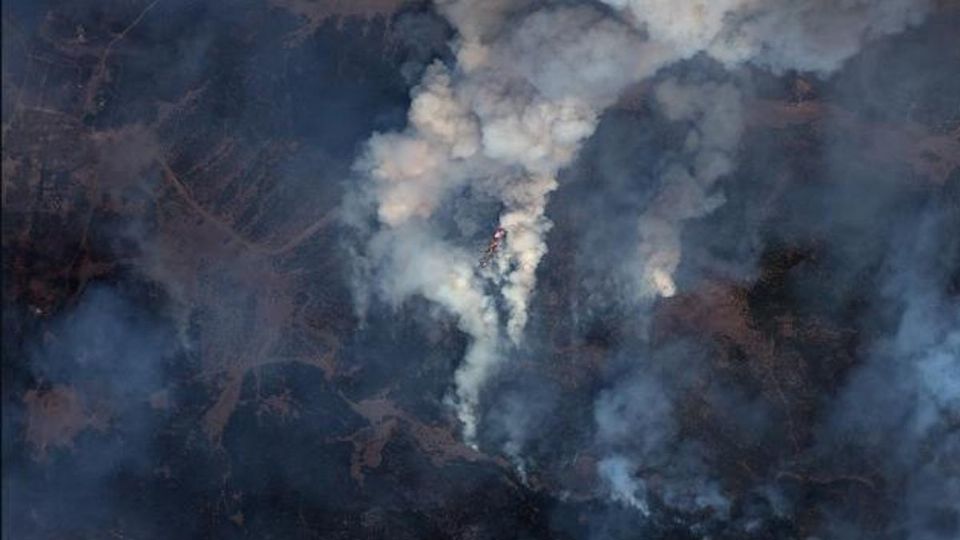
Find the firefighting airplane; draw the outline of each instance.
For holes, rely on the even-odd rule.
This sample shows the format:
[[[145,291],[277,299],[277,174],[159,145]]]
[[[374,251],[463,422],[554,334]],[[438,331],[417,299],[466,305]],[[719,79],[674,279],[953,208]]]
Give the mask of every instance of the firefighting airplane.
[[[493,259],[507,235],[507,231],[501,227],[498,227],[494,232],[492,237],[482,257],[480,258],[479,263],[480,269],[488,266]]]

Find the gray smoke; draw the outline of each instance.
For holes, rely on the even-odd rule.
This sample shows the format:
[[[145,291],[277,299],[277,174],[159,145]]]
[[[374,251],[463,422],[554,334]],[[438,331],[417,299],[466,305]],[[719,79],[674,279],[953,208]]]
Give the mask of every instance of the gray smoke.
[[[653,489],[662,501],[669,506],[686,511],[705,509],[726,514],[729,503],[720,491],[718,484],[709,478],[707,468],[700,457],[702,453],[695,444],[683,440],[674,419],[674,407],[663,386],[665,382],[654,377],[639,375],[634,378],[601,393],[595,405],[595,421],[597,425],[597,440],[608,456],[598,461],[598,475],[608,485],[613,500],[635,507],[645,514],[650,514],[647,477],[654,471],[660,477]]]
[[[742,129],[742,111],[740,91],[731,84],[704,83],[696,85],[683,85],[672,78],[658,84],[654,93],[668,120],[690,124],[690,128],[678,157],[666,165],[662,182],[663,188],[640,218],[640,259],[642,266],[639,291],[642,296],[673,296],[677,290],[673,278],[681,258],[680,237],[683,220],[705,216],[724,202],[723,195],[715,190],[715,181],[734,170],[733,159]]]
[[[455,316],[471,341],[456,376],[454,401],[466,440],[474,443],[478,429],[477,411],[485,383],[524,340],[539,264],[548,251],[546,238],[553,225],[546,212],[548,197],[558,186],[558,173],[574,161],[582,144],[593,134],[602,113],[628,89],[653,77],[655,105],[667,119],[687,130],[681,145],[662,162],[659,186],[646,207],[638,208],[639,245],[627,249],[627,273],[636,277],[636,309],[648,310],[657,297],[669,297],[679,292],[674,275],[683,258],[682,238],[685,222],[710,214],[726,201],[716,183],[736,169],[743,120],[743,89],[729,77],[655,78],[661,70],[704,55],[734,75],[750,67],[775,73],[798,69],[828,76],[873,39],[898,32],[923,20],[928,4],[906,0],[827,2],[811,0],[802,2],[742,0],[670,2],[608,1],[608,10],[589,3],[517,1],[478,2],[451,0],[437,6],[459,34],[454,42],[456,65],[433,64],[413,92],[405,131],[373,135],[355,168],[362,178],[358,205],[348,208],[349,221],[373,224],[360,248],[361,298],[371,292],[397,305],[413,295],[427,298]],[[597,468],[617,499],[645,509],[643,481],[634,473],[666,449],[663,441],[675,438],[669,428],[654,429],[669,407],[648,417],[638,412],[658,401],[633,403],[646,393],[628,385],[612,389],[595,404],[602,454]],[[652,422],[648,443],[637,452],[615,450],[623,441],[607,429],[617,421],[610,403],[624,404],[629,419]],[[684,508],[725,506],[714,484],[690,486],[661,496],[666,504]],[[488,269],[477,268],[472,250],[496,225],[508,231],[507,241]],[[459,211],[456,229],[444,224],[450,209],[472,205],[500,214],[497,223],[463,223],[466,215],[490,215],[490,211],[469,214]],[[701,466],[695,458],[683,462],[695,470]],[[696,448],[685,448],[678,455],[697,455]]]
[[[662,54],[645,54],[651,45],[627,25],[590,6],[545,6],[511,20],[508,16],[517,5],[453,2],[440,7],[460,32],[457,48],[457,64],[453,69],[437,64],[431,67],[414,93],[406,132],[374,135],[356,168],[369,179],[364,188],[379,222],[379,233],[403,240],[409,252],[438,254],[421,287],[406,287],[387,293],[397,300],[413,293],[438,301],[459,318],[473,342],[456,379],[458,410],[467,440],[472,440],[476,430],[475,410],[480,389],[502,357],[494,352],[501,347],[499,318],[493,308],[499,296],[507,311],[505,333],[514,345],[521,343],[528,316],[529,300],[535,286],[537,266],[547,250],[544,238],[552,225],[545,215],[548,194],[557,188],[557,173],[575,157],[580,143],[594,131],[599,111],[612,102],[627,84],[644,78],[663,64]],[[507,242],[489,269],[481,271],[463,260],[442,238],[445,232],[429,225],[444,202],[462,195],[467,185],[472,192],[494,197],[499,207],[499,225],[508,232]],[[404,258],[376,252],[366,265],[405,274]],[[492,284],[495,292],[491,294],[484,283]]]
[[[856,371],[834,406],[835,412],[824,426],[824,440],[833,441],[851,437],[865,454],[877,462],[886,480],[904,487],[904,498],[888,532],[893,535],[913,539],[954,538],[960,531],[960,468],[960,319],[960,298],[943,294],[951,274],[960,262],[960,244],[949,239],[960,224],[956,209],[944,208],[943,203],[932,203],[915,218],[908,219],[890,241],[889,256],[884,264],[880,299],[875,312],[885,330],[869,349],[867,363]],[[838,515],[829,527],[843,527],[843,517]],[[836,449],[827,447],[820,450],[829,453]]]

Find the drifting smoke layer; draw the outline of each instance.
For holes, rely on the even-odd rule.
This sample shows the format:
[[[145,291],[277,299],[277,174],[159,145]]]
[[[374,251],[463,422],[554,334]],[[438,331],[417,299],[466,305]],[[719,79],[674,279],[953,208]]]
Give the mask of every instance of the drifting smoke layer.
[[[644,28],[652,39],[667,44],[686,58],[702,51],[731,67],[747,61],[778,73],[788,70],[811,71],[826,75],[834,71],[859,51],[864,41],[902,31],[906,26],[921,23],[929,10],[929,2],[922,0],[847,0],[838,2],[827,0],[692,0],[678,2],[669,0],[602,0],[607,4],[623,11],[637,25]]]
[[[665,61],[635,29],[590,7],[549,7],[528,14],[514,24],[505,24],[511,4],[452,2],[441,7],[462,33],[457,53],[458,65],[453,71],[438,64],[431,67],[414,93],[407,131],[373,136],[357,167],[370,178],[380,229],[372,243],[384,248],[371,251],[374,267],[390,268],[385,274],[411,275],[409,264],[418,265],[420,284],[396,288],[387,283],[387,294],[398,300],[411,293],[435,300],[456,315],[473,342],[457,375],[458,412],[468,441],[476,434],[475,408],[481,386],[497,362],[500,330],[494,303],[473,266],[426,224],[444,200],[467,185],[478,193],[495,196],[502,206],[499,225],[509,233],[507,241],[491,268],[482,277],[494,281],[507,308],[506,334],[515,345],[521,341],[537,266],[547,249],[543,238],[552,225],[544,214],[548,194],[557,187],[556,174],[574,158],[581,142],[595,131],[598,112],[611,103],[626,85],[655,71]],[[415,260],[433,253],[430,266]],[[415,256],[400,256],[401,249]]]
[[[475,260],[467,254],[432,237],[424,228],[411,224],[401,231],[384,231],[374,238],[370,246],[371,256],[391,269],[382,279],[383,295],[396,303],[413,294],[418,294],[458,315],[459,328],[473,338],[466,353],[464,364],[456,375],[457,396],[461,411],[474,411],[478,402],[481,383],[488,378],[497,361],[498,333],[498,316],[489,298],[485,296],[473,269]],[[461,414],[466,433],[472,433],[476,426],[472,416]]]
[[[596,399],[593,419],[596,425],[595,450],[605,456],[598,462],[597,473],[608,489],[612,500],[635,508],[646,514],[650,513],[648,484],[638,470],[653,471],[658,499],[672,508],[688,512],[707,509],[716,514],[725,516],[731,504],[721,493],[719,484],[711,479],[702,457],[703,453],[697,444],[682,437],[674,420],[674,394],[683,386],[682,381],[675,381],[639,367],[632,377],[623,380],[601,393]],[[651,358],[650,363],[673,360],[672,369],[685,364],[672,357],[676,352],[658,351],[669,358]],[[696,370],[694,364],[680,368],[684,371]],[[682,355],[689,356],[691,351],[681,351]]]
[[[640,259],[643,265],[640,290],[643,295],[673,296],[676,290],[672,277],[680,261],[680,229],[682,221],[706,215],[724,202],[723,196],[712,192],[715,182],[734,168],[732,155],[739,140],[742,124],[740,93],[733,85],[709,83],[698,85],[683,85],[669,78],[656,88],[655,95],[669,120],[691,123],[679,160],[669,163],[664,174],[662,190],[640,219]]]
[[[552,224],[545,214],[547,196],[557,187],[556,174],[574,159],[582,142],[595,131],[599,115],[627,86],[650,77],[661,68],[703,52],[732,67],[745,61],[776,70],[796,69],[829,73],[859,49],[862,40],[897,31],[923,17],[923,4],[907,0],[866,1],[834,3],[811,0],[802,2],[742,0],[673,2],[607,1],[614,11],[563,2],[447,0],[438,7],[459,32],[455,66],[432,65],[415,91],[404,132],[374,135],[357,165],[379,221],[367,263],[386,274],[417,275],[413,281],[388,278],[383,292],[396,301],[415,293],[432,300],[454,313],[473,341],[457,376],[457,407],[467,441],[476,435],[475,410],[481,386],[498,364],[501,332],[495,296],[488,292],[487,282],[494,284],[507,309],[506,334],[514,345],[521,343],[538,264],[547,250],[545,236]],[[663,191],[641,217],[642,296],[671,296],[676,290],[672,275],[680,260],[679,238],[681,221],[708,213],[724,200],[710,191],[717,178],[730,172],[740,130],[739,92],[731,85],[704,84],[692,87],[667,80],[658,87],[657,98],[669,118],[692,125],[682,154],[694,165],[672,164],[665,169]],[[508,232],[507,242],[490,268],[480,273],[460,251],[445,240],[451,233],[434,229],[437,212],[451,197],[473,197],[472,193],[492,196],[501,203],[500,225]]]
[[[864,453],[876,462],[889,482],[904,486],[905,496],[889,533],[906,538],[928,539],[955,538],[960,529],[960,470],[960,435],[957,431],[957,420],[960,416],[960,299],[944,295],[950,275],[960,263],[960,244],[946,240],[960,224],[960,212],[939,203],[924,208],[919,217],[905,219],[901,230],[890,243],[876,313],[889,327],[871,348],[866,365],[857,372],[839,397],[835,414],[823,430],[823,440],[843,440],[852,434]],[[848,526],[840,515],[827,525],[832,534],[843,536]]]
[[[628,19],[674,53],[676,59],[688,58],[702,52],[732,68],[745,62],[779,73],[786,70],[814,71],[823,76],[831,73],[860,50],[863,41],[901,31],[908,25],[922,22],[929,8],[925,1],[904,0],[835,2],[810,0],[800,2],[747,0],[691,1],[685,2],[626,0],[604,0],[624,13]],[[685,86],[667,80],[656,89],[656,97],[670,120],[689,122],[691,128],[683,149],[683,159],[666,167],[663,190],[640,220],[642,270],[640,292],[642,296],[672,296],[676,291],[673,275],[680,260],[679,239],[683,220],[704,216],[724,202],[722,195],[709,193],[717,179],[733,171],[733,157],[739,140],[742,123],[739,90],[730,84],[719,86],[713,83]]]
[[[746,62],[778,72],[793,69],[829,74],[859,50],[863,40],[899,31],[921,20],[926,11],[925,3],[908,1],[872,2],[788,2],[726,1],[714,2],[646,2],[625,0],[607,2],[625,11],[638,27],[688,57],[701,51],[731,67]],[[724,203],[723,195],[712,191],[718,179],[734,170],[734,157],[743,126],[740,90],[731,84],[702,83],[692,85],[666,79],[655,88],[655,98],[669,120],[690,125],[681,153],[665,163],[661,190],[640,218],[641,296],[670,296],[677,292],[673,277],[681,258],[682,221],[706,215]],[[642,381],[629,385],[619,385],[599,396],[594,408],[600,446],[614,447],[598,465],[598,475],[607,482],[614,499],[647,511],[645,483],[635,475],[641,467],[669,477],[660,496],[665,504],[684,511],[706,508],[725,512],[729,505],[715,482],[706,481],[696,448],[685,449],[686,459],[677,458],[683,465],[674,468],[662,456],[676,447],[677,439],[670,434],[672,409],[664,405],[662,393],[650,392],[651,382]],[[629,452],[616,449],[620,439],[614,435],[618,425],[627,425],[641,433],[645,443]],[[655,427],[650,425],[647,409],[658,418]]]

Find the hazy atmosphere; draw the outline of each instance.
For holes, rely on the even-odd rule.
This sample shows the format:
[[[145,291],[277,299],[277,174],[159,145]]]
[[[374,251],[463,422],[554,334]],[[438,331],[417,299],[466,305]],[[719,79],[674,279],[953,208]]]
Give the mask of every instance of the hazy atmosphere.
[[[2,4],[2,539],[777,540],[957,540],[960,536],[960,1],[936,0],[7,0]]]

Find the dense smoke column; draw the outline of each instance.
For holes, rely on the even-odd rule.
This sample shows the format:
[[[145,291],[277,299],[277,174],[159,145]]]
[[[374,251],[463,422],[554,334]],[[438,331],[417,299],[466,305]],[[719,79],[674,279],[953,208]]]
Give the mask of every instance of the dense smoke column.
[[[437,302],[459,318],[461,328],[473,339],[456,377],[456,405],[468,442],[476,433],[475,411],[481,387],[504,355],[503,348],[521,344],[538,265],[547,250],[544,238],[552,225],[544,213],[548,196],[557,186],[557,172],[574,158],[581,143],[595,130],[599,111],[611,103],[625,86],[658,69],[665,55],[644,41],[640,32],[591,6],[548,6],[515,14],[523,6],[506,3],[452,2],[440,7],[460,32],[455,68],[434,64],[414,92],[408,127],[403,133],[379,134],[372,137],[356,169],[369,179],[363,189],[379,221],[364,253],[374,289],[396,303],[415,293]],[[461,231],[439,230],[437,210],[452,198],[494,198],[501,208],[498,224],[473,224],[473,228],[493,230],[497,225],[507,231],[507,241],[489,268],[481,270],[463,247],[472,245]],[[498,296],[506,311],[505,327],[501,327]]]
[[[610,10],[595,5],[524,1],[469,2],[453,0],[437,6],[459,33],[454,43],[456,64],[432,66],[414,91],[406,131],[372,136],[356,168],[366,180],[361,190],[376,223],[362,252],[368,279],[361,285],[398,304],[411,295],[422,295],[454,314],[472,341],[456,377],[456,405],[467,441],[475,439],[480,390],[512,347],[521,344],[538,265],[547,250],[545,236],[552,226],[545,212],[547,197],[557,186],[557,173],[574,160],[582,143],[595,131],[599,115],[630,85],[654,76],[661,68],[703,54],[734,70],[746,63],[778,73],[790,69],[829,74],[858,51],[863,41],[894,33],[924,18],[926,3],[901,0],[844,3],[731,0],[719,2],[608,2]],[[637,248],[638,305],[649,305],[649,299],[677,293],[673,275],[682,257],[679,240],[683,222],[709,213],[725,200],[712,186],[733,168],[741,127],[741,90],[729,82],[685,82],[668,79],[657,83],[654,94],[668,119],[688,124],[690,131],[676,162],[664,169],[662,187],[649,208],[639,210],[640,244]],[[453,230],[441,225],[440,215],[451,202],[480,204],[491,198],[499,203],[499,223],[508,233],[506,244],[488,269],[476,268],[468,230],[494,230],[495,224],[473,224]]]

